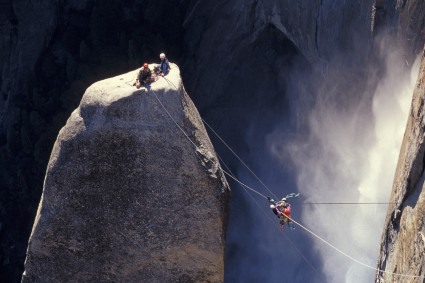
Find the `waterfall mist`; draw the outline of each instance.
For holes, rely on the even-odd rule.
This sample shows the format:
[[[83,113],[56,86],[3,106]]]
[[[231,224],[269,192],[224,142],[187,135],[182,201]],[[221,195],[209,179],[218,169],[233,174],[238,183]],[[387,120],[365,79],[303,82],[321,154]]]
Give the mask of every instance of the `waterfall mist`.
[[[310,229],[335,246],[361,262],[374,267],[378,252],[382,227],[386,213],[387,205],[360,203],[383,203],[388,202],[394,175],[412,96],[419,68],[419,61],[409,71],[401,54],[387,49],[384,54],[385,60],[385,74],[379,81],[375,90],[363,89],[357,85],[358,79],[353,77],[353,84],[346,91],[358,99],[351,99],[350,104],[337,102],[338,93],[327,87],[317,87],[315,94],[318,98],[313,108],[307,114],[308,133],[289,140],[278,128],[268,137],[271,153],[283,163],[288,163],[288,156],[296,170],[296,187],[302,195],[304,203],[319,203],[323,202],[338,203],[342,202],[359,203],[358,205],[328,205],[322,204],[302,205],[300,215],[293,215]],[[327,282],[373,282],[375,271],[352,261],[313,236],[308,235],[313,243],[311,248],[318,252]],[[336,76],[328,79],[337,82],[340,78]],[[373,95],[370,101],[368,93],[372,91]],[[298,229],[297,233],[306,233]]]
[[[266,186],[254,177],[245,166],[240,164],[236,174],[239,179],[265,196],[281,197],[292,192],[301,192],[301,198],[292,200],[292,217],[337,248],[364,264],[375,267],[387,205],[363,203],[388,203],[398,157],[420,63],[408,67],[400,51],[391,50],[383,40],[380,51],[382,66],[373,61],[365,65],[358,63],[355,58],[346,59],[351,54],[341,54],[330,63],[326,72],[307,73],[294,71],[285,77],[287,85],[285,106],[274,108],[273,123],[263,121],[264,111],[260,110],[253,118],[244,138],[250,153],[242,157]],[[234,227],[228,232],[226,258],[226,282],[373,282],[375,271],[362,265],[343,255],[299,227],[294,231],[281,231],[277,219],[268,207],[267,200],[233,182],[233,196],[239,202],[232,202],[230,223]],[[351,204],[311,204],[311,203],[355,203]],[[352,62],[344,65],[344,60]]]

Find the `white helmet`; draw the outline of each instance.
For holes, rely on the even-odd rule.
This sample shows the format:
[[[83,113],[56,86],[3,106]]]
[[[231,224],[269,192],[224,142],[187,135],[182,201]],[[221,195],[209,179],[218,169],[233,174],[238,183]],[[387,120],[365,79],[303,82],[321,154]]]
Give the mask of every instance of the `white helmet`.
[[[162,53],[158,56],[160,56],[160,59],[164,59],[166,57],[164,53]]]

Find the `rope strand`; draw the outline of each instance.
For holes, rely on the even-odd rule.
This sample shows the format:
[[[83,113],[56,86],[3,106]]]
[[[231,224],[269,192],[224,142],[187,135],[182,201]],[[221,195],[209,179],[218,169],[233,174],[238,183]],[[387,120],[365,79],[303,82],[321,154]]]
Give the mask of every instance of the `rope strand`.
[[[295,250],[310,267],[319,277],[323,276],[314,266],[303,254],[297,247],[293,241],[285,234],[278,223],[274,221],[270,215],[265,212],[263,206],[260,206],[260,205],[256,199],[250,194],[248,194],[250,198],[254,201],[258,208],[259,208],[272,224],[275,228],[277,228],[280,233],[288,240],[291,245]],[[233,173],[221,157],[218,155],[219,160],[221,161],[228,171],[229,171],[233,178],[236,178],[235,174]],[[245,187],[241,185],[241,186],[245,191],[247,194],[248,192]]]
[[[309,233],[321,241],[341,254],[345,256],[355,262],[363,266],[378,272],[388,273],[387,274],[403,277],[418,278],[425,278],[425,276],[421,275],[410,275],[398,273],[395,273],[383,270],[377,268],[364,263],[356,259],[333,245],[327,241],[301,224],[291,218],[287,216],[286,216],[288,219]]]
[[[333,202],[335,203],[327,202],[310,202],[296,203],[296,202],[292,204],[301,205],[313,205],[317,204],[332,205],[381,205],[396,204],[393,202],[381,202],[373,203],[355,202]]]
[[[391,272],[380,269],[364,263],[351,256],[345,252],[330,243],[318,235],[290,217],[286,216],[288,219],[316,238],[330,247],[342,255],[353,261],[360,265],[373,270],[380,273],[384,273],[395,276],[414,278],[425,278],[425,276],[421,275],[411,275]],[[173,121],[179,129],[190,142],[197,148],[196,144],[195,144],[175,120],[168,111],[157,96],[155,92],[152,90],[157,100],[161,105],[167,114]],[[226,171],[222,169],[225,174],[237,182],[244,187],[256,193],[264,198],[268,198],[256,190],[250,187],[239,180]],[[330,204],[357,204],[355,203],[327,203]],[[328,204],[326,203],[315,203],[318,204]],[[314,202],[309,204],[315,204]],[[368,202],[363,204],[369,204]]]
[[[266,188],[276,199],[278,198],[262,181],[236,153],[220,136],[201,116],[201,119],[203,122],[214,134],[229,150],[244,166],[255,178],[258,182],[262,184],[264,188]],[[168,84],[178,90],[177,88],[171,81],[164,77],[161,78],[163,78],[166,80]]]

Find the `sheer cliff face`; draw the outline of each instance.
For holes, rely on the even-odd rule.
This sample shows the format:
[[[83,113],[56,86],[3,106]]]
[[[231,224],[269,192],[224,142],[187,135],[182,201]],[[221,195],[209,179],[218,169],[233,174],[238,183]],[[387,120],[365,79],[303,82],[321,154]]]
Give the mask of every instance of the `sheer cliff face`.
[[[376,282],[425,282],[425,262],[423,256],[425,252],[425,191],[424,186],[425,178],[424,171],[425,145],[424,141],[425,115],[423,107],[425,99],[425,61],[423,55],[422,62],[418,79],[414,93],[412,104],[396,171],[391,198],[383,233],[380,254],[378,260],[378,268],[385,271],[377,273]],[[404,278],[390,273],[395,273],[408,275]],[[408,276],[423,276],[418,278]]]
[[[23,0],[19,1],[5,0],[0,5],[1,52],[0,56],[1,82],[0,113],[0,230],[1,252],[0,280],[15,281],[21,276],[27,241],[41,192],[44,173],[52,146],[59,130],[80,101],[85,89],[96,81],[134,69],[144,61],[157,60],[158,52],[165,51],[170,59],[181,64],[185,85],[205,119],[212,124],[229,144],[249,161],[252,143],[258,150],[272,129],[277,116],[285,126],[285,135],[297,134],[315,98],[313,89],[338,89],[338,96],[331,98],[345,107],[359,98],[346,89],[351,82],[361,89],[367,76],[363,63],[372,57],[363,56],[369,49],[372,3],[380,21],[375,26],[384,29],[390,24],[397,31],[401,41],[415,42],[406,57],[410,63],[423,38],[422,14],[423,1],[378,0],[374,1],[303,0],[299,1],[273,0],[191,1],[171,0],[97,1],[87,0],[43,1]],[[319,75],[314,79],[308,74],[313,68]],[[292,174],[283,180],[291,183]]]
[[[223,282],[223,252],[227,199],[229,190],[218,164],[216,156],[196,109],[182,87],[177,66],[173,65],[167,80],[161,78],[144,94],[127,84],[132,81],[138,70],[96,83],[86,91],[79,107],[73,112],[66,125],[60,132],[54,147],[47,170],[42,198],[29,244],[23,282]],[[180,126],[181,130],[174,124],[173,119]]]
[[[181,24],[185,6],[184,2],[178,0],[158,1],[107,1],[77,0],[55,1],[46,0],[38,1],[29,0],[17,1],[7,0],[0,3],[0,83],[1,87],[0,106],[0,281],[9,282],[19,282],[22,273],[26,247],[42,189],[44,175],[54,141],[71,113],[78,105],[85,90],[93,83],[102,79],[123,73],[138,67],[145,61],[159,60],[158,55],[163,50],[175,61],[181,52],[181,35],[183,31]]]
[[[376,0],[374,7],[374,20],[373,31],[378,30],[382,28],[386,29],[390,28],[389,32],[393,34],[396,42],[402,46],[405,51],[406,61],[410,63],[414,61],[416,56],[420,54],[423,48],[424,43],[425,23],[423,20],[423,16],[425,12],[425,3],[421,1],[383,0]]]
[[[425,96],[425,91],[423,83],[425,79],[424,42],[424,21],[425,1],[394,1],[377,1],[379,8],[380,22],[392,27],[392,32],[399,43],[406,52],[406,63],[411,63],[416,55],[422,51],[422,59],[420,71],[413,95],[412,103],[395,175],[391,197],[382,237],[377,267],[386,272],[378,272],[376,276],[376,282],[425,282],[425,262],[423,256],[425,252],[425,218],[424,159],[425,155],[424,138],[424,111],[423,107]],[[408,276],[398,276],[390,273],[404,274]]]
[[[204,111],[204,105],[212,105],[230,96],[244,107],[248,108],[253,99],[248,99],[246,93],[250,92],[250,97],[257,97],[257,101],[262,102],[262,98],[266,94],[264,101],[286,93],[294,73],[300,69],[314,67],[325,73],[329,64],[333,64],[335,60],[341,52],[357,52],[361,50],[362,54],[366,54],[371,33],[370,28],[370,20],[373,1],[298,1],[294,3],[286,1],[259,1],[253,0],[239,1],[213,2],[202,5],[200,0],[193,6],[185,20],[187,50],[185,61],[188,85],[194,90],[193,95],[202,112]],[[233,89],[233,85],[244,85],[247,81],[252,82],[248,90]],[[350,65],[349,58],[345,58],[345,64]],[[212,87],[203,87],[212,83]],[[206,112],[215,110],[210,108]],[[216,95],[222,93],[226,95]]]

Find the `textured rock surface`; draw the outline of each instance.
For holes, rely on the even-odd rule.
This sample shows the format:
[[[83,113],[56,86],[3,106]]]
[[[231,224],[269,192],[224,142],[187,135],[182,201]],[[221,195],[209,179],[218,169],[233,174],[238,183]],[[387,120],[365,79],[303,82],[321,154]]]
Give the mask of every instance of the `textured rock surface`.
[[[89,87],[83,97],[80,106],[73,112],[66,125],[60,132],[51,155],[46,175],[43,193],[27,252],[23,282],[223,282],[224,257],[223,252],[227,202],[229,190],[218,164],[214,151],[196,109],[184,90],[180,79],[178,67],[174,64],[172,71],[167,77],[171,83],[162,78],[152,84],[149,92],[143,93],[128,85],[133,82],[136,71],[98,82]],[[164,110],[156,97],[161,101],[171,115],[197,147],[192,144],[178,128]]]
[[[425,23],[424,19],[425,11],[425,1],[389,0],[376,0],[374,6],[374,29],[389,28],[391,33],[395,35],[395,40],[402,46],[405,51],[405,55],[406,61],[411,65],[415,59],[422,51],[425,41]]]
[[[20,1],[2,0],[0,4],[0,193],[0,282],[18,282],[22,274],[26,248],[37,206],[41,195],[45,171],[55,139],[72,111],[77,107],[85,90],[94,82],[126,72],[139,66],[145,60],[159,60],[158,55],[163,49],[173,61],[177,61],[176,54],[181,54],[182,23],[186,4],[179,0],[155,1],[118,1],[68,0],[62,1],[40,0],[24,0]],[[172,14],[163,15],[169,10],[173,10]]]
[[[186,87],[205,118],[242,155],[248,151],[245,138],[255,133],[264,137],[275,117],[270,113],[283,113],[285,121],[290,127],[296,127],[305,110],[297,108],[305,101],[311,106],[307,82],[310,78],[297,79],[297,70],[318,64],[325,77],[330,73],[332,60],[340,56],[335,64],[346,66],[363,66],[361,60],[371,59],[354,54],[352,50],[368,50],[365,39],[370,37],[371,2],[387,7],[383,28],[390,22],[397,31],[399,12],[420,5],[424,1],[377,1],[304,0],[298,1],[276,0],[234,0],[230,1],[170,0],[99,1],[87,0],[42,1],[26,0],[2,0],[0,4],[1,51],[0,55],[1,85],[0,108],[0,281],[17,282],[22,273],[27,241],[41,193],[43,179],[50,152],[58,131],[63,126],[72,110],[76,108],[85,89],[94,82],[133,69],[145,60],[154,60],[162,50],[181,66]],[[344,78],[341,82],[341,101],[347,101],[354,96],[345,91],[344,82],[351,82],[354,76],[348,67]],[[243,131],[259,116],[264,123],[257,129],[250,129],[250,134]],[[406,13],[406,18],[420,25],[420,12]],[[306,89],[295,89],[296,97],[288,97],[287,90],[299,86]],[[414,40],[418,39],[423,30],[411,31]],[[329,85],[333,86],[335,82],[330,75]],[[341,56],[339,51],[346,52],[347,56]]]
[[[373,1],[368,0],[356,1],[314,1],[304,0],[295,2],[266,0],[262,1],[252,0],[236,0],[224,2],[211,2],[207,4],[199,4],[203,1],[197,1],[184,23],[187,29],[186,38],[188,48],[187,52],[189,57],[184,63],[197,68],[188,68],[190,83],[194,83],[194,95],[208,98],[200,101],[200,107],[204,104],[210,105],[213,98],[222,99],[214,93],[235,92],[226,88],[241,77],[247,81],[258,82],[261,86],[250,91],[255,93],[261,89],[264,96],[264,86],[275,84],[275,80],[282,80],[290,75],[292,65],[301,64],[302,60],[294,62],[294,58],[299,55],[312,65],[318,65],[325,70],[332,59],[341,51],[362,49],[364,53],[369,48],[364,48],[371,36],[370,21]],[[277,93],[285,92],[285,86],[277,85],[271,92],[270,96],[274,95],[273,91],[277,89]],[[214,88],[201,88],[208,82],[213,83]],[[219,65],[221,69],[210,69],[211,65]],[[225,76],[216,73],[223,72],[225,67],[228,72]],[[214,81],[207,78],[216,77]],[[215,59],[220,57],[220,63]],[[226,33],[221,32],[226,29]]]
[[[423,55],[419,76],[414,92],[412,104],[396,171],[391,198],[383,233],[380,254],[378,260],[378,268],[388,273],[381,272],[377,274],[376,282],[425,282],[425,199],[425,160],[425,145],[424,140],[425,118],[424,104],[425,100],[425,59]],[[399,277],[390,273],[395,273],[418,276],[423,278]]]
[[[314,1],[302,0],[295,3],[286,1],[274,1],[266,0],[262,1],[252,0],[245,1],[239,0],[222,3],[212,2],[202,6],[198,0],[190,14],[186,19],[185,24],[189,29],[196,31],[199,24],[204,27],[206,22],[213,23],[207,33],[215,34],[225,26],[231,29],[228,34],[236,36],[241,40],[230,40],[229,45],[221,46],[216,41],[215,47],[226,48],[235,51],[235,47],[239,49],[248,43],[254,42],[265,30],[269,26],[274,26],[285,37],[291,40],[308,60],[313,63],[322,60],[328,60],[334,52],[341,48],[346,48],[353,44],[353,40],[359,36],[370,35],[370,19],[373,1],[369,0],[353,1],[334,1],[328,0]],[[219,39],[209,36],[205,36],[196,41],[191,42],[202,44],[206,41]],[[221,22],[211,20],[219,17],[224,18]],[[198,33],[189,33],[190,37]],[[198,25],[190,24],[197,21]],[[222,17],[223,14],[230,17]],[[208,44],[203,46],[208,48]]]

